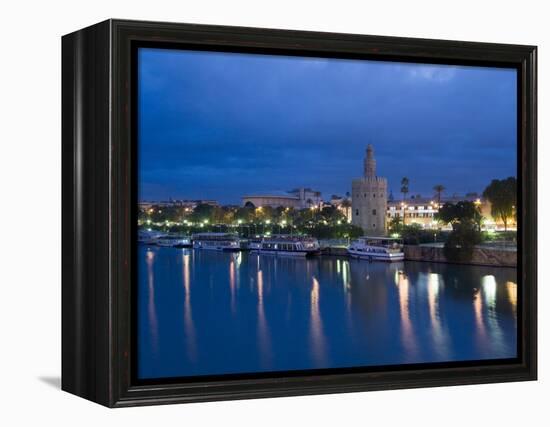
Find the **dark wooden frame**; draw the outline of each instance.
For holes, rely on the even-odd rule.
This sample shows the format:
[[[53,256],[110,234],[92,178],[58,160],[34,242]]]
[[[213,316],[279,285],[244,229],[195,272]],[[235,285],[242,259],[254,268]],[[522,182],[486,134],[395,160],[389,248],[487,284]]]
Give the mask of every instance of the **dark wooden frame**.
[[[62,352],[62,389],[109,407],[376,390],[530,380],[537,379],[537,317],[536,286],[537,272],[536,51],[536,47],[510,45],[233,27],[109,20],[62,37],[62,44]],[[136,120],[132,113],[132,43],[146,43],[168,43],[200,49],[256,51],[302,55],[346,57],[457,64],[489,64],[514,67],[518,69],[518,175],[520,179],[518,221],[521,231],[518,246],[518,328],[521,356],[516,363],[466,364],[462,366],[377,370],[326,374],[318,372],[289,376],[253,377],[146,385],[132,381],[132,289],[135,219],[134,215],[135,149],[132,145],[132,133]]]

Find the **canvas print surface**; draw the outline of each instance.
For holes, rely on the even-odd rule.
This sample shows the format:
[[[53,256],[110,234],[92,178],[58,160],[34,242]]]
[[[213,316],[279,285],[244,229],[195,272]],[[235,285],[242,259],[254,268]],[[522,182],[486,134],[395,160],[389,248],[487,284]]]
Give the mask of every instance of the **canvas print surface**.
[[[371,368],[515,359],[518,355],[517,194],[517,73],[515,69],[240,53],[140,48],[137,57],[138,229],[137,240],[137,378],[147,380],[185,377],[292,372],[326,369]]]

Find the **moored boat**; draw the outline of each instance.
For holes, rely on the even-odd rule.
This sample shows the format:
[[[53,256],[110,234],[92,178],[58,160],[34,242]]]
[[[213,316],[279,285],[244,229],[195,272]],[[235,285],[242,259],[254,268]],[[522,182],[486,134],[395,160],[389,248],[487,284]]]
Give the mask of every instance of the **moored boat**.
[[[193,248],[198,249],[228,251],[237,251],[241,250],[241,243],[239,238],[236,234],[219,232],[208,232],[206,233],[200,233],[192,235],[193,244]]]
[[[159,238],[164,235],[164,233],[156,231],[142,230],[138,230],[138,243],[140,243],[148,245],[156,245]]]
[[[400,239],[381,237],[373,237],[365,236],[352,241],[347,251],[350,256],[355,258],[366,259],[370,261],[385,261],[389,262],[398,261],[403,261],[404,259],[403,245]]]
[[[276,235],[263,238],[257,250],[260,254],[268,254],[282,256],[295,256],[302,257],[320,254],[320,246],[318,240],[314,238],[305,236]]]
[[[188,248],[192,246],[191,238],[189,236],[171,235],[164,235],[156,238],[156,243],[158,246],[167,247],[184,248]]]
[[[247,242],[246,243],[246,249],[247,249],[252,252],[258,252],[261,248],[263,238],[259,237],[252,237],[254,238],[249,238]]]

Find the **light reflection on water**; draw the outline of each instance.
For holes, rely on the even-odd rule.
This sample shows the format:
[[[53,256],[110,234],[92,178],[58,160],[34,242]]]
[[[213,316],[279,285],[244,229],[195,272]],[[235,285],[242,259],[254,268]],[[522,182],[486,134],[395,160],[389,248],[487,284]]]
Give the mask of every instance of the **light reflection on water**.
[[[190,361],[196,364],[197,360],[196,340],[195,333],[195,329],[192,312],[191,297],[190,263],[189,265],[190,253],[182,253],[183,263],[183,284],[185,292],[184,303],[184,327],[187,338],[187,353]]]
[[[310,294],[310,316],[311,332],[310,336],[311,346],[314,365],[313,367],[321,367],[326,366],[325,344],[325,340],[323,332],[323,325],[319,306],[320,290],[319,282],[314,276],[312,279],[312,286]]]
[[[397,284],[401,323],[401,337],[405,351],[404,353],[407,357],[407,361],[415,360],[418,352],[416,339],[411,320],[409,308],[410,307],[409,294],[409,281],[405,274],[403,273],[398,274],[398,280]]]
[[[258,301],[257,305],[258,311],[258,317],[257,322],[258,326],[257,337],[258,340],[262,366],[267,369],[270,365],[271,359],[271,353],[270,334],[266,320],[264,304],[264,283],[262,270],[257,270],[257,289]]]
[[[155,357],[158,352],[158,325],[155,300],[154,265],[155,252],[149,251],[146,255],[147,276],[148,302],[148,319],[151,350]]]
[[[508,358],[516,356],[517,283],[515,269],[406,262],[389,264],[330,257],[302,259],[167,248],[140,247],[138,282],[138,369],[140,378],[149,378],[288,370]]]
[[[448,348],[448,343],[447,339],[448,331],[444,329],[440,316],[439,297],[441,274],[429,273],[427,279],[428,303],[433,340],[433,348],[438,354],[438,358],[445,360],[449,357]]]

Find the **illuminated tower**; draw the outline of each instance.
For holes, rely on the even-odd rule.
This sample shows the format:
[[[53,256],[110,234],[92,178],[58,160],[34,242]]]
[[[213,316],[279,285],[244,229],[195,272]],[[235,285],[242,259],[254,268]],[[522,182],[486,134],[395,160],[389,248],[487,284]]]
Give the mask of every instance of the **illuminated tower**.
[[[367,145],[366,155],[364,161],[364,176],[353,180],[352,185],[352,223],[357,226],[361,227],[366,235],[373,236],[385,236],[386,228],[387,194],[387,179],[385,178],[376,176],[376,162],[372,145]]]

